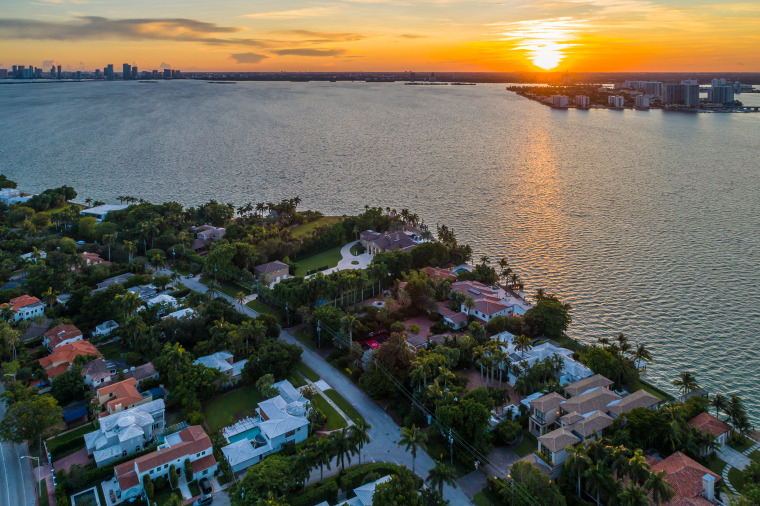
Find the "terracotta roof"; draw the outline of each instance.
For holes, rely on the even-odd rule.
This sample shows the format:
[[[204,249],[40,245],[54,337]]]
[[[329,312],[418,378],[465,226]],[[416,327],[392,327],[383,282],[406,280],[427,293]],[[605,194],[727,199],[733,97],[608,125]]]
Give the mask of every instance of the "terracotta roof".
[[[420,270],[422,270],[427,273],[430,278],[434,280],[445,279],[453,281],[457,281],[457,275],[451,271],[445,269],[433,267],[426,267]]]
[[[666,475],[665,479],[671,484],[677,497],[672,501],[668,503],[669,505],[692,504],[699,504],[701,503],[676,502],[676,499],[694,500],[701,497],[703,490],[702,478],[707,474],[712,475],[717,483],[721,477],[687,456],[680,452],[676,452],[665,459],[651,466],[652,472],[666,471]]]
[[[55,348],[63,341],[77,338],[82,336],[82,332],[75,326],[70,324],[61,324],[63,325],[58,325],[45,332],[44,335],[47,339],[49,341],[50,347]]]
[[[565,447],[574,445],[582,441],[576,435],[566,428],[559,428],[538,438],[538,441],[551,452],[557,452],[565,448]]]
[[[711,434],[716,437],[730,431],[732,427],[730,425],[716,417],[706,412],[703,412],[688,421],[688,424],[704,432]]]
[[[573,397],[581,394],[587,390],[598,387],[610,387],[614,382],[599,374],[594,375],[572,384],[565,387],[565,393]]]
[[[462,323],[467,321],[468,317],[465,313],[461,312],[457,312],[452,310],[448,308],[444,302],[438,302],[438,311],[441,316],[449,319],[455,323]]]
[[[67,371],[70,366],[70,363],[62,363],[62,364],[50,368],[45,371],[49,379],[53,380],[52,379],[63,373]]]
[[[658,404],[661,400],[657,397],[642,389],[641,389],[623,398],[618,402],[609,406],[607,410],[617,416],[631,411],[636,408],[642,407],[645,408],[649,408]]]
[[[85,262],[89,265],[104,264],[110,263],[101,258],[98,254],[89,252],[82,252],[81,256]]]
[[[475,299],[475,309],[480,312],[486,315],[494,314],[504,310],[509,307],[498,298],[492,297],[487,296],[482,298]]]
[[[23,295],[18,297],[10,299],[9,303],[7,303],[15,312],[22,308],[28,306],[36,304],[42,304],[41,300],[35,297],[27,295]],[[4,307],[7,304],[3,304]]]
[[[562,396],[555,392],[552,392],[533,400],[528,403],[538,411],[544,413],[558,408],[561,403],[566,400]]]
[[[210,439],[200,426],[192,426],[185,429],[179,433],[182,442],[137,458],[134,461],[139,471],[144,472],[164,464],[182,457],[192,455],[213,447]]]
[[[103,405],[110,411],[120,405],[125,409],[134,404],[143,400],[144,398],[136,388],[136,380],[133,378],[129,378],[123,381],[97,389],[97,395],[99,399],[106,397],[108,400],[103,401]]]
[[[191,466],[194,474],[209,468],[217,464],[217,462],[213,454],[210,454],[197,460],[191,462]]]
[[[46,370],[63,363],[65,363],[69,366],[73,364],[75,357],[82,355],[93,355],[98,357],[102,357],[99,351],[88,341],[84,340],[81,340],[61,345],[55,349],[53,353],[39,360],[40,365]]]
[[[138,475],[134,471],[128,472],[124,474],[119,474],[117,470],[118,481],[121,491],[125,491],[129,489],[138,485],[139,481]],[[130,464],[131,462],[125,463]]]
[[[254,272],[258,274],[266,274],[279,271],[284,269],[288,269],[289,267],[288,265],[280,261],[275,261],[263,264],[254,267]]]
[[[565,401],[560,406],[567,412],[577,412],[580,414],[585,414],[600,410],[606,410],[607,405],[611,402],[622,399],[619,395],[605,388],[600,388]]]

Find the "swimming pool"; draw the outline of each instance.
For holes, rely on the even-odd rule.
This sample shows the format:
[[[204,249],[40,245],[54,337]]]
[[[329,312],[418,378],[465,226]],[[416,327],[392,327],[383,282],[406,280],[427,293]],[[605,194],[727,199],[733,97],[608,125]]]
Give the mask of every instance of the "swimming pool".
[[[228,440],[231,444],[239,441],[243,439],[253,440],[256,436],[260,434],[261,431],[259,427],[254,427],[252,428],[229,437]]]

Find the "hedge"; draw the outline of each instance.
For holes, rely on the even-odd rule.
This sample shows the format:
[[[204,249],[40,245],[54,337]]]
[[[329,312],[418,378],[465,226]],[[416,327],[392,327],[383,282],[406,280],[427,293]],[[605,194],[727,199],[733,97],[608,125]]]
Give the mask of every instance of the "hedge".
[[[296,497],[288,500],[291,506],[312,506],[326,501],[331,503],[337,501],[338,487],[336,481],[332,480],[318,486],[307,490]]]
[[[390,474],[397,473],[399,468],[396,464],[377,462],[363,465],[348,471],[340,478],[341,489],[345,491],[350,491],[360,486],[365,476],[371,473],[375,473],[381,477]]]

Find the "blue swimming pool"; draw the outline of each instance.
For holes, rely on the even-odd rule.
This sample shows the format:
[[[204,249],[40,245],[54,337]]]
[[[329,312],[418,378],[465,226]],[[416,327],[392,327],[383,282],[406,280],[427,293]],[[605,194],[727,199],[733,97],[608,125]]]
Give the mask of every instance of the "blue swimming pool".
[[[229,443],[234,443],[243,439],[253,440],[261,431],[259,427],[254,427],[230,437],[229,438]]]

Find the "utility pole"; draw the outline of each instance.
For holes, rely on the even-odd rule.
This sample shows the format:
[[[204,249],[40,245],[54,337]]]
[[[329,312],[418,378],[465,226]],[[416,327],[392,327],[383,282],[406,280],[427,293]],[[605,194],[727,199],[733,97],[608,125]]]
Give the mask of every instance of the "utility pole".
[[[450,427],[449,431],[449,435],[450,451],[450,465],[453,466],[453,437],[452,430]]]
[[[318,348],[321,348],[321,328],[319,320],[317,320],[317,324],[318,340]]]

